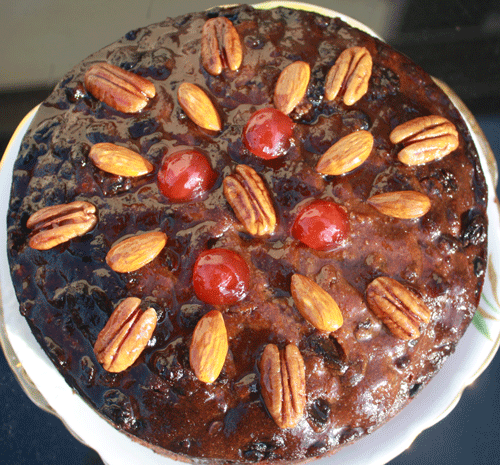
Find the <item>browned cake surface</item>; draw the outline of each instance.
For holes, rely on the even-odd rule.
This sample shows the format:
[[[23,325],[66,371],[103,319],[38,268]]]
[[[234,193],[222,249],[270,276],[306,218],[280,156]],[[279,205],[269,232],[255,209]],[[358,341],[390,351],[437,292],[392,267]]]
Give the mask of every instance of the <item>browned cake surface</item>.
[[[168,20],[127,34],[124,38],[94,54],[69,72],[40,109],[25,139],[15,167],[8,223],[8,246],[13,279],[21,309],[41,345],[71,386],[117,427],[151,445],[183,456],[227,461],[294,460],[318,456],[374,430],[407,403],[442,365],[467,327],[479,301],[486,261],[486,186],[472,140],[461,117],[443,93],[419,67],[384,44],[336,19],[285,9],[259,11],[243,6],[220,12],[235,24],[243,46],[243,63],[238,71],[224,70],[220,76],[210,76],[200,63],[200,38],[204,21],[219,14],[218,10]],[[300,59],[311,66],[311,78],[305,99],[291,115],[295,121],[294,142],[287,155],[267,162],[249,153],[241,141],[242,129],[255,109],[273,106],[274,87],[283,67]],[[297,345],[305,362],[306,410],[297,427],[281,430],[270,416],[262,398],[258,362],[267,343]],[[157,311],[158,324],[144,352],[131,367],[118,374],[106,372],[94,357],[94,343],[117,304],[132,295]],[[194,261],[203,250],[222,247],[238,252],[251,268],[248,296],[234,305],[210,305],[198,299],[191,288]],[[409,341],[397,338],[367,306],[366,287],[380,275],[394,278],[421,297],[431,312],[430,323],[420,325],[421,336]],[[245,233],[223,193],[222,181],[240,164],[250,165],[261,175],[269,191],[279,220],[274,234],[260,238]],[[450,155],[429,163],[408,167],[396,160],[400,147],[389,141],[390,130],[404,122],[425,115],[443,115],[459,129],[459,146]],[[170,203],[157,188],[157,173],[164,155],[176,147],[197,147],[207,155],[218,178],[204,200],[185,203]],[[98,224],[88,233],[44,252],[28,247],[31,231],[25,224],[32,213],[46,206],[76,201],[86,200],[97,207]],[[139,113],[125,114],[95,99],[84,87],[84,75],[92,63],[105,61],[153,81],[157,93]],[[333,199],[347,210],[351,230],[346,241],[332,252],[316,252],[291,236],[290,229],[303,201],[313,198]],[[189,364],[189,349],[194,329],[200,318],[214,308],[221,310],[227,330],[229,351],[218,379],[209,385],[198,380]],[[353,105],[323,99],[325,76],[341,52],[351,46],[365,46],[374,60],[367,93]],[[344,317],[344,326],[330,334],[318,330],[302,318],[291,296],[290,281],[295,272],[312,278],[336,300]],[[117,273],[104,260],[112,245],[124,236],[157,230],[167,234],[167,245],[153,261],[135,272]],[[368,130],[374,137],[374,147],[368,159],[354,171],[341,176],[324,176],[314,170],[322,154],[338,139],[357,130]],[[88,156],[92,144],[109,142],[135,149],[155,167],[151,173],[134,179],[99,171]],[[366,201],[377,192],[412,190],[428,195],[432,209],[420,219],[401,220],[381,214]],[[185,115],[177,100],[177,88],[184,82],[197,84],[208,93],[222,119],[222,130],[214,133],[200,128]]]

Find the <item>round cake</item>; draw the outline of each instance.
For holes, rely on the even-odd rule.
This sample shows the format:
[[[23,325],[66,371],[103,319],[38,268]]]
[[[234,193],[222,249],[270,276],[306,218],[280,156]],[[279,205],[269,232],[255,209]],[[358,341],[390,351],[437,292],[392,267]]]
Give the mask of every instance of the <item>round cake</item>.
[[[145,446],[177,459],[202,463],[299,462],[330,454],[376,429],[402,409],[438,371],[467,328],[478,305],[485,274],[487,250],[486,185],[474,144],[463,118],[440,87],[421,68],[383,42],[335,18],[287,8],[266,10],[240,5],[173,18],[131,32],[83,61],[66,75],[39,109],[24,139],[15,165],[8,218],[8,255],[20,308],[38,342],[70,385],[111,424]]]

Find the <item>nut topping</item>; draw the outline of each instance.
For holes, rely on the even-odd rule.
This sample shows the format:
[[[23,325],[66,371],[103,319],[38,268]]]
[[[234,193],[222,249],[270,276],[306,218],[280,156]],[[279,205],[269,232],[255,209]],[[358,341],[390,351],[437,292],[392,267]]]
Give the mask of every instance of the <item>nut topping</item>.
[[[156,95],[156,91],[153,83],[142,77],[113,65],[103,62],[92,65],[85,74],[85,87],[94,97],[115,109],[124,113],[135,113],[140,111],[147,105],[148,101]]]
[[[127,148],[110,143],[97,143],[90,148],[89,157],[98,168],[104,171],[118,176],[135,177],[141,176],[152,172],[154,168],[152,164],[139,154]]]
[[[425,215],[431,209],[431,202],[428,196],[422,193],[414,191],[395,191],[373,195],[367,201],[379,211],[384,214],[392,217],[404,219],[414,219]]]
[[[148,343],[156,327],[157,321],[157,316],[156,312],[152,307],[143,312],[140,311],[139,307],[141,300],[134,297],[129,297],[122,301],[115,309],[105,326],[99,334],[95,344],[94,349],[98,362],[109,372],[117,373],[125,370],[133,364],[141,354]]]
[[[433,161],[441,158],[449,154],[458,147],[459,143],[458,134],[455,125],[443,117],[436,115],[432,115],[412,119],[398,126],[391,132],[390,137],[391,142],[395,144],[403,143],[405,146],[398,154],[398,159],[403,163],[409,165],[417,165]]]
[[[430,311],[423,301],[413,292],[394,279],[387,277],[379,277],[372,281],[368,286],[366,292],[367,301],[370,308],[374,313],[389,329],[396,337],[406,340],[412,340],[417,338],[421,335],[419,328],[421,323],[428,323],[430,320]]]
[[[166,234],[162,232],[149,232],[133,236],[118,242],[111,248],[106,257],[107,264],[116,272],[125,273],[136,271],[150,262],[159,254],[166,244],[167,238]]]
[[[372,58],[368,50],[363,47],[352,47],[343,51],[337,59],[335,63],[327,74],[325,85],[325,98],[328,100],[334,100],[342,91],[344,92],[343,101],[345,105],[352,105],[362,98],[367,91],[368,85],[372,70]]]
[[[274,103],[277,109],[288,115],[299,103],[302,100],[306,93],[310,78],[310,67],[308,63],[301,61],[296,61],[283,69],[278,79],[274,93]]]
[[[236,29],[230,20],[225,17],[221,17],[212,18],[206,21],[202,29],[201,46],[201,59],[203,66],[210,74],[215,76],[221,74],[223,68],[227,67],[233,71],[238,70],[242,62],[242,49],[239,35]]]
[[[194,84],[188,83],[182,83],[178,89],[178,100],[180,105],[187,115],[194,123],[203,128],[212,131],[219,131],[222,129],[222,125],[220,117],[212,102],[207,95],[201,88]]]
[[[268,344],[263,351],[259,366],[261,374],[260,381],[263,399],[268,410],[277,425],[282,429],[295,427],[303,416],[306,402],[305,367],[302,356],[296,345],[290,343],[281,352],[275,344]]]
[[[316,328],[321,331],[331,332],[335,331],[343,325],[343,316],[335,300],[324,289],[311,279],[305,276],[298,274],[294,274],[291,279],[291,293],[296,306],[304,318]]]
[[[47,250],[76,237],[81,236],[92,230],[97,223],[96,209],[94,205],[85,201],[76,201],[71,203],[44,207],[30,216],[27,222],[27,227],[35,230],[29,242],[29,246],[34,249],[41,250]]]
[[[189,354],[191,367],[199,380],[206,383],[213,383],[218,377],[224,365],[228,349],[228,342],[226,329],[223,317],[220,311],[216,310],[212,310],[201,318],[197,324],[194,331]]]
[[[224,195],[234,211],[236,216],[250,234],[257,236],[261,236],[273,233],[275,229],[277,220],[271,197],[262,179],[253,168],[246,165],[237,165],[236,170],[236,174],[232,175],[226,176],[223,182]]]
[[[330,147],[323,155],[316,166],[316,170],[320,173],[327,175],[341,175],[350,172],[362,164],[369,156],[373,147],[374,139],[371,133],[365,130],[360,130],[343,137]]]

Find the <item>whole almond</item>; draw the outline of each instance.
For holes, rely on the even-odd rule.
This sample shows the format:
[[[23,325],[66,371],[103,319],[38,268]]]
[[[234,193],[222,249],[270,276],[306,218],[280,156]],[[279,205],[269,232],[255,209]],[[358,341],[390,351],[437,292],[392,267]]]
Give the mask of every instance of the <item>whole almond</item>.
[[[212,310],[200,319],[195,328],[193,335],[189,354],[191,367],[199,380],[205,383],[213,383],[218,377],[224,365],[228,349],[228,342],[226,329],[223,316],[219,310]]]
[[[422,193],[414,191],[396,191],[373,195],[368,200],[369,203],[382,213],[392,217],[404,219],[414,219],[424,216],[431,209],[431,202],[428,196]]]
[[[34,230],[34,235],[30,238],[29,245],[31,248],[39,250],[47,250],[72,239],[85,234],[93,229],[97,223],[96,209],[94,205],[85,201],[75,201],[70,203],[45,207],[32,214],[27,221],[27,227]]]
[[[303,358],[298,348],[293,344],[289,344],[281,352],[275,344],[268,344],[265,348],[261,357],[259,367],[261,375],[260,382],[262,395],[265,404],[271,416],[279,427],[283,429],[295,427],[304,415],[306,400],[305,367]]]
[[[398,154],[398,159],[403,163],[409,165],[417,165],[437,160],[449,154],[457,148],[459,144],[458,133],[454,124],[445,118],[438,115],[430,115],[410,120],[398,126],[391,132],[390,137],[391,142],[395,144],[403,143],[404,147]]]
[[[245,165],[237,165],[235,174],[224,177],[223,190],[226,199],[233,209],[236,216],[250,234],[257,236],[272,234],[276,227],[277,222],[275,210],[272,201],[271,197],[262,179],[252,167]]]
[[[207,95],[201,88],[194,84],[188,83],[182,83],[179,87],[177,96],[180,105],[184,111],[193,122],[202,128],[213,131],[219,131],[222,129],[222,125],[220,117],[215,107],[210,99]]]
[[[140,111],[147,105],[148,101],[156,95],[156,90],[153,83],[146,79],[129,71],[124,70],[116,66],[103,62],[92,65],[87,71],[84,79],[86,89],[96,98],[113,108],[124,113],[135,113]]]
[[[366,161],[372,151],[374,139],[371,133],[365,130],[361,130],[352,133],[341,138],[326,151],[320,159],[316,167],[317,172],[327,175],[341,175],[352,171]]]
[[[379,277],[372,281],[368,286],[366,292],[366,296],[368,304],[373,313],[382,320],[382,321],[395,336],[401,339],[408,340],[417,339],[420,335],[420,324],[429,322],[431,315],[430,311],[421,298],[393,278],[385,277]]]
[[[90,148],[89,157],[98,168],[104,171],[118,176],[135,177],[141,176],[152,172],[154,168],[152,164],[139,154],[125,147],[119,146],[112,143],[97,143]]]
[[[328,100],[334,100],[343,90],[344,94],[343,99],[344,104],[349,106],[355,103],[367,92],[369,81],[372,71],[373,61],[370,53],[366,48],[354,46],[347,49],[342,52],[328,73],[326,78],[325,87],[325,98]]]
[[[149,263],[159,254],[166,244],[167,238],[166,234],[162,232],[149,232],[136,235],[120,241],[111,248],[106,257],[107,264],[116,272],[125,273],[132,272],[137,270]]]
[[[94,351],[98,360],[103,366],[106,371],[117,373],[126,370],[135,362],[149,342],[156,327],[157,321],[157,315],[154,309],[150,308],[143,312],[139,311],[140,299],[133,297],[129,297],[120,303],[114,311],[105,326],[101,331],[94,346]]]
[[[274,104],[276,108],[287,115],[293,111],[293,110],[304,97],[306,93],[310,78],[310,67],[308,63],[301,61],[296,61],[283,69],[278,79],[274,93]]]
[[[222,16],[210,19],[205,22],[202,30],[201,47],[201,60],[204,68],[212,75],[216,76],[220,74],[225,66],[234,71],[238,70],[242,62],[243,53],[240,38],[236,29],[230,20]]]
[[[305,276],[298,274],[294,274],[291,279],[291,294],[296,306],[304,318],[316,328],[321,331],[331,332],[335,331],[343,325],[343,316],[335,300],[324,289],[311,279]]]

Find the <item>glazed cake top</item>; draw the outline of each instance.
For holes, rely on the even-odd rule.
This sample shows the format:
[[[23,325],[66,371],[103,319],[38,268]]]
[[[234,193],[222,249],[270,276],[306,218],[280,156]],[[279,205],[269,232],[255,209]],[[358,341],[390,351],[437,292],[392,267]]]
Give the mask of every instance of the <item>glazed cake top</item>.
[[[266,11],[240,6],[178,17],[128,33],[124,38],[89,57],[68,73],[38,111],[16,161],[8,220],[9,259],[20,306],[39,342],[70,385],[116,427],[158,451],[187,458],[242,462],[272,460],[289,462],[326,454],[374,430],[401,409],[442,365],[469,324],[479,301],[486,261],[486,186],[473,142],[462,119],[445,94],[422,69],[384,43],[336,19],[283,8]],[[298,102],[288,111],[292,132],[277,158],[265,159],[250,151],[243,132],[255,111],[282,105],[274,95],[284,69],[294,63],[305,63],[311,72],[306,87]],[[140,298],[140,309],[153,308],[147,341],[132,365],[115,374],[101,357],[111,343],[96,341],[116,307],[127,298]],[[457,146],[445,156],[412,165],[398,158],[404,143],[391,141],[391,133],[402,124],[425,116],[442,117],[455,129],[447,130]],[[248,268],[243,288],[235,300],[211,299],[193,288],[199,254],[221,249],[237,253],[225,258],[235,266],[241,258]],[[44,251],[28,243],[37,234],[40,220],[27,220],[44,207],[65,205],[76,201],[88,202],[96,209],[83,214],[80,203],[75,210],[85,224],[83,233]],[[212,174],[192,201],[171,199],[161,180],[165,159],[180,151],[200,151],[209,165],[201,172]],[[312,201],[334,202],[345,217],[343,233],[333,248],[318,250],[305,243],[305,233],[298,232],[297,220]],[[343,51],[354,48],[372,59],[367,88],[355,102],[345,102],[346,82],[330,101],[325,96],[329,73]],[[219,75],[212,71],[202,51],[203,28],[208,19],[226,17],[234,27],[241,44],[242,62],[232,71],[231,58],[239,53],[226,46]],[[326,174],[317,168],[332,145],[354,133],[372,142],[361,164],[341,174]],[[139,83],[140,95],[133,102],[107,98],[101,84],[93,87],[89,74],[102,80],[108,70],[103,62],[153,83],[153,93]],[[218,374],[197,365],[195,327],[203,320],[220,333],[220,316],[227,336],[227,354],[213,344],[210,359],[222,365]],[[117,270],[109,252],[122,241],[139,235],[149,238],[145,248],[156,250],[142,267]],[[129,159],[126,175],[110,173],[107,158],[92,151],[103,142],[130,149],[147,161],[144,174],[129,175],[135,168]],[[303,316],[309,295],[320,309],[317,285],[337,304],[341,314],[327,330]],[[412,218],[395,218],[392,212],[403,209],[401,200],[389,201],[389,214],[376,195],[410,190],[412,206],[423,198],[429,200],[428,211]],[[286,401],[273,401],[273,393],[287,382],[275,380],[276,354],[265,348],[275,345],[291,380],[292,413],[284,414]],[[185,102],[197,91],[182,84],[196,84],[214,106],[197,106],[202,119],[216,125],[205,129]],[[273,413],[275,408],[296,425],[284,427]],[[257,218],[246,222],[246,211],[257,210]],[[387,295],[397,295],[400,302],[391,307]],[[396,309],[396,324],[389,321],[388,311]],[[241,200],[246,192],[254,200],[245,205]],[[303,64],[294,70],[302,81]],[[287,345],[297,348],[299,353],[284,351]],[[422,304],[422,313],[411,315]],[[401,322],[409,307],[409,319]]]

